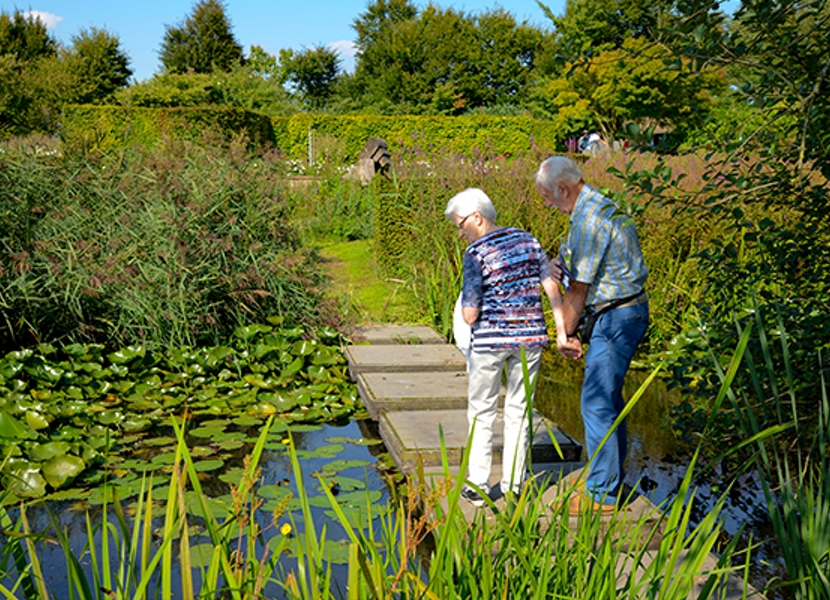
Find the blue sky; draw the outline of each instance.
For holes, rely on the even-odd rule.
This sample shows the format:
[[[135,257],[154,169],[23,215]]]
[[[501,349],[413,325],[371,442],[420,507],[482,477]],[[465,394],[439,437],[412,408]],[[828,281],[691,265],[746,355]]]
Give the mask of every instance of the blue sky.
[[[167,26],[180,24],[191,12],[196,0],[0,0],[0,10],[9,14],[16,9],[37,13],[57,39],[68,44],[72,37],[84,29],[92,27],[103,28],[119,37],[122,49],[129,55],[135,79],[139,81],[147,79],[160,70],[158,51]],[[281,48],[301,49],[319,45],[329,46],[339,51],[344,60],[343,64],[349,71],[353,66],[352,43],[355,34],[350,24],[368,7],[370,0],[228,0],[224,3],[236,37],[247,53],[251,45],[258,45],[276,56]],[[504,8],[520,21],[525,20],[544,29],[552,25],[534,0],[512,0],[501,2],[490,0],[437,0],[432,3],[442,8],[451,8],[473,14],[497,7]],[[542,1],[557,15],[564,13],[565,0]],[[421,9],[429,3],[416,0],[414,4]]]

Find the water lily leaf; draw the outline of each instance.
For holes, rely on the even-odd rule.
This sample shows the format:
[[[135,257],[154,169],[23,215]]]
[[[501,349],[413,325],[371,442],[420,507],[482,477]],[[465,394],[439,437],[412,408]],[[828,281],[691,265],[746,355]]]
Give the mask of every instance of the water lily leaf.
[[[213,555],[216,547],[211,543],[202,543],[202,544],[191,545],[190,552],[191,567],[196,568],[206,569],[210,567]]]
[[[4,409],[0,411],[0,437],[14,439],[28,438],[31,430],[24,426],[19,420],[12,416]]]
[[[175,438],[167,436],[160,436],[158,437],[151,438],[143,441],[142,445],[147,447],[166,446],[177,444],[177,440]]]
[[[7,488],[13,494],[21,498],[39,498],[44,496],[46,492],[46,481],[41,474],[39,466],[32,465],[16,471],[6,478]]]
[[[281,372],[281,377],[288,377],[297,374],[302,368],[304,364],[304,360],[302,357],[298,357],[285,367]]]
[[[371,463],[368,461],[360,459],[344,460],[341,459],[330,462],[325,465],[323,469],[323,474],[327,476],[331,473],[336,473],[351,468],[357,468],[369,466]]]
[[[43,415],[33,410],[28,410],[25,415],[27,424],[33,429],[40,430],[48,428],[50,424],[49,420]]]
[[[269,378],[267,380],[258,375],[249,374],[244,376],[243,375],[243,380],[255,387],[263,389],[273,389],[275,384],[273,379]]]
[[[212,438],[220,435],[223,433],[223,429],[204,427],[200,427],[190,431],[189,435],[199,438]]]
[[[268,499],[281,500],[289,496],[293,495],[293,493],[289,487],[271,484],[269,485],[261,486],[257,491],[257,495],[263,498]]]
[[[233,419],[232,423],[241,427],[245,427],[258,426],[263,423],[263,419],[253,416],[247,415],[243,415],[245,416],[240,416]]]
[[[245,472],[243,468],[239,467],[235,467],[218,476],[218,478],[225,483],[233,485],[239,485]]]
[[[234,331],[234,335],[243,340],[244,341],[248,341],[254,338],[257,334],[270,332],[274,327],[262,324],[247,325],[249,326],[237,327]]]
[[[323,428],[319,425],[313,424],[293,424],[288,427],[289,432],[299,433],[302,432],[314,432],[319,431]]]
[[[359,479],[349,477],[341,475],[335,475],[337,476],[325,478],[330,487],[337,486],[341,492],[346,491],[362,490],[366,488],[366,482]]]
[[[202,458],[207,456],[211,456],[215,454],[214,450],[207,446],[195,446],[189,450],[191,456],[195,458]]]
[[[118,410],[105,410],[105,411],[98,413],[96,417],[99,423],[106,425],[110,425],[120,423],[124,420],[124,416],[122,412]]]
[[[197,461],[194,465],[194,467],[197,472],[206,472],[215,470],[221,468],[225,464],[223,460],[217,459],[212,459],[208,460]]]
[[[69,454],[61,454],[53,457],[45,462],[42,467],[42,472],[45,479],[53,488],[58,489],[71,482],[86,468],[85,462],[79,457]]]
[[[71,445],[67,442],[50,442],[42,444],[38,444],[29,451],[30,456],[34,459],[40,461],[44,461],[58,455],[65,454],[70,450]]]
[[[145,431],[151,428],[153,424],[151,420],[145,418],[127,417],[121,424],[124,431],[128,433],[132,433]]]
[[[327,370],[325,366],[310,365],[306,370],[306,372],[311,379],[316,380],[326,380],[328,375],[327,374]]]
[[[274,414],[278,411],[275,405],[268,402],[259,402],[247,408],[248,412],[252,415],[263,415],[265,416]]]
[[[312,358],[312,364],[330,366],[336,365],[343,361],[343,358],[340,351],[330,347],[322,346],[324,347],[319,347]]]
[[[233,439],[228,439],[230,440],[225,440],[217,444],[220,449],[228,451],[235,450],[245,445],[245,443],[243,440]]]
[[[112,363],[120,365],[129,363],[138,358],[144,358],[146,351],[145,347],[140,345],[133,346],[130,346],[109,354],[107,357]]]
[[[279,412],[289,412],[298,406],[298,401],[295,395],[290,393],[277,393],[274,403],[275,407]]]
[[[2,363],[0,363],[0,375],[7,379],[11,379],[17,376],[23,368],[23,363],[4,359]]]
[[[294,343],[292,347],[292,353],[295,355],[306,356],[314,352],[316,348],[317,344],[314,340],[301,340]]]

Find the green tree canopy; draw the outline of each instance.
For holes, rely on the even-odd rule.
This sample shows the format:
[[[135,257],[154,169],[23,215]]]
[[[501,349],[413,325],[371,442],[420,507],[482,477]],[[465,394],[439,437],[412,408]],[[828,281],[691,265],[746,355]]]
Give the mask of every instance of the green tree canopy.
[[[242,63],[244,58],[242,48],[233,35],[230,22],[225,12],[225,5],[220,0],[201,0],[194,5],[192,14],[177,26],[167,27],[160,52],[160,58],[165,70],[171,73],[209,73],[215,70],[230,71],[233,67]]]
[[[102,29],[92,28],[83,30],[72,38],[72,47],[66,57],[74,82],[73,96],[69,100],[80,103],[91,103],[103,101],[112,95],[115,91],[128,85],[132,71],[129,67],[129,58],[120,47],[119,38]]]
[[[548,16],[554,23],[559,40],[568,55],[573,56],[621,47],[628,38],[639,37],[651,40],[658,39],[660,32],[672,17],[674,0],[655,0],[648,2],[637,0],[567,0],[565,14],[560,17],[554,16],[548,7],[542,6]]]
[[[55,55],[57,51],[57,45],[54,39],[50,36],[44,23],[37,17],[28,16],[16,9],[11,16],[5,12],[0,13],[0,55],[13,55],[20,62],[26,62],[35,58]]]
[[[280,53],[280,63],[288,82],[296,86],[297,90],[305,101],[313,108],[322,108],[331,96],[339,76],[341,59],[336,52],[321,45],[298,52],[283,49]]]
[[[351,88],[362,96],[362,102],[382,112],[423,112],[455,114],[482,107],[517,102],[531,79],[536,57],[543,46],[544,36],[541,31],[524,23],[518,24],[510,14],[500,9],[486,12],[476,16],[451,9],[442,10],[431,4],[420,13],[407,0],[377,0],[353,23],[357,34],[358,60]]]
[[[629,121],[643,125],[665,125],[689,127],[693,122],[701,122],[712,95],[722,89],[725,83],[725,71],[711,68],[694,73],[683,73],[676,66],[665,47],[642,38],[627,38],[619,49],[607,49],[590,58],[568,65],[568,74],[548,81],[544,86],[543,93],[555,118],[562,120],[562,126],[574,133],[588,123],[598,126],[608,139],[614,139]]]

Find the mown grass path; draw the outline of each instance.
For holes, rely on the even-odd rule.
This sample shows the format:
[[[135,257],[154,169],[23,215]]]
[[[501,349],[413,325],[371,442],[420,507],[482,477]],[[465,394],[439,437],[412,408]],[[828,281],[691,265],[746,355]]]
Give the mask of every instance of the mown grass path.
[[[371,242],[366,240],[358,240],[324,245],[320,249],[326,269],[331,278],[331,293],[339,300],[344,317],[353,324],[366,323],[417,322],[423,312],[413,291],[411,282],[403,280],[387,278],[380,274],[375,261]]]

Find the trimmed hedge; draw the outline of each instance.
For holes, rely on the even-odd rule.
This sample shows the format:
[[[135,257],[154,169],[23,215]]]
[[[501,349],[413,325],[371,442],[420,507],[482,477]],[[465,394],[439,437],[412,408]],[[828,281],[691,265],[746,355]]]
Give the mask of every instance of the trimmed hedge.
[[[439,152],[448,152],[472,156],[479,152],[510,156],[554,149],[563,136],[552,122],[523,117],[498,117],[483,115],[470,115],[458,117],[436,116],[341,116],[302,113],[287,117],[269,117],[257,112],[229,106],[178,107],[174,108],[134,108],[111,106],[71,105],[64,110],[60,135],[68,147],[89,150],[105,150],[137,144],[152,148],[164,137],[195,140],[207,129],[212,129],[227,141],[242,133],[247,133],[253,147],[273,144],[294,160],[307,157],[309,130],[343,140],[346,144],[345,157],[350,162],[356,160],[369,137],[383,137],[393,152],[417,149],[429,155]]]
[[[483,115],[470,115],[457,117],[441,116],[379,116],[375,115],[339,116],[320,114],[297,114],[290,117],[273,117],[272,123],[276,145],[290,157],[299,158],[307,156],[309,130],[343,139],[347,143],[346,156],[351,161],[355,160],[370,137],[382,137],[393,152],[417,147],[428,154],[439,151],[470,155],[484,150],[503,155],[517,155],[537,149],[553,150],[564,136],[551,121],[544,121],[526,117],[498,117]]]
[[[230,106],[216,107],[133,108],[111,106],[72,105],[64,110],[61,128],[61,138],[69,147],[86,150],[106,150],[135,145],[154,147],[165,137],[176,139],[198,140],[204,131],[213,130],[226,140],[230,140],[242,133],[246,133],[252,146],[256,147],[275,142],[270,118],[260,113]]]

